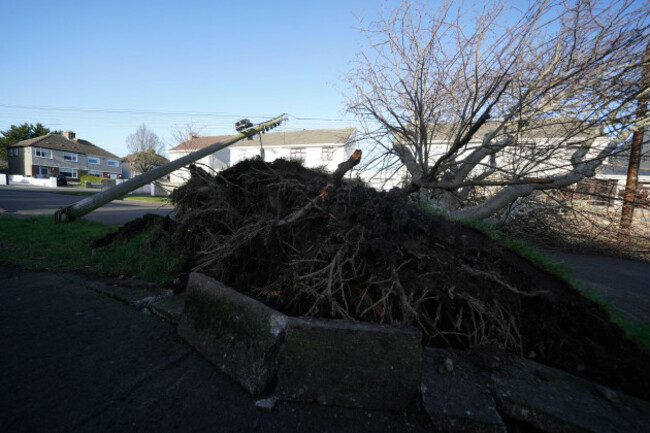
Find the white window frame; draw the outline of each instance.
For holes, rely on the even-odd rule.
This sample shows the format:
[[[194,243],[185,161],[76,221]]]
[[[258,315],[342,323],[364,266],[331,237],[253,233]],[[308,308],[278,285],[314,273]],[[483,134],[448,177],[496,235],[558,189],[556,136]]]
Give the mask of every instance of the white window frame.
[[[99,165],[100,161],[99,157],[95,156],[89,156],[88,159],[88,164],[97,165]],[[93,161],[97,161],[98,162],[93,162]]]
[[[302,148],[291,148],[290,151],[290,159],[293,160],[298,160],[305,161],[306,159],[306,149]]]
[[[119,161],[110,159],[108,159],[107,162],[107,166],[112,167],[119,167]]]
[[[37,157],[47,159],[53,159],[53,154],[51,150],[49,149],[42,148],[38,147],[34,147],[34,156]],[[50,155],[48,156],[44,156],[43,153],[46,153]]]
[[[88,170],[88,175],[103,177],[103,173],[102,171],[94,170]]]
[[[69,178],[74,178],[78,179],[79,178],[78,174],[78,170],[74,168],[68,168],[62,167],[64,168],[59,168],[59,174],[62,174]],[[62,173],[62,170],[69,171],[70,171],[71,176],[69,176],[65,173]]]
[[[63,160],[65,161],[74,162],[78,162],[78,154],[74,153],[63,152]]]
[[[323,146],[321,152],[321,160],[324,161],[332,161],[334,158],[334,147],[332,146]]]

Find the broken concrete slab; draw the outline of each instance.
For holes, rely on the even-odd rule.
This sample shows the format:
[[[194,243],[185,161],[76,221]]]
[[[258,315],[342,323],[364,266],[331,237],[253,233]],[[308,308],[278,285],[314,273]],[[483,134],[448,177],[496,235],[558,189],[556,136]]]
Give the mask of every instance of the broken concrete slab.
[[[650,403],[607,388],[589,381],[552,368],[523,359],[510,359],[494,373],[493,380],[498,410],[505,417],[514,419],[546,432],[589,432],[593,433],[618,432],[639,432],[646,431],[650,425]]]
[[[209,360],[237,381],[251,394],[258,394],[264,391],[275,375],[277,364],[277,356],[283,339],[288,317],[252,299],[205,275],[192,272],[188,282],[183,313],[178,330],[179,334]]]
[[[506,433],[506,427],[498,411],[491,392],[491,378],[489,373],[480,370],[466,356],[464,352],[428,348],[424,348],[423,355],[422,395],[424,408],[436,428],[448,432],[465,432]]]
[[[350,321],[297,318],[291,317],[288,322],[284,343],[279,356],[278,369],[278,380],[274,394],[283,400],[304,401],[314,401],[318,403],[379,410],[418,411],[422,352],[420,331],[414,328],[400,328],[391,326]]]
[[[156,315],[165,319],[174,324],[178,325],[182,316],[185,300],[185,295],[181,294],[162,298],[153,303],[150,307],[151,311]]]

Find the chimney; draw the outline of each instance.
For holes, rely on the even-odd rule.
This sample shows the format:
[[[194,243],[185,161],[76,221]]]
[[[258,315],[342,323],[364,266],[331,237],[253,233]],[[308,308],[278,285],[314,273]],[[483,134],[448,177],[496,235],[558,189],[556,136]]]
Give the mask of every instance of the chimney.
[[[191,140],[198,137],[198,134],[194,132],[190,132],[188,136],[188,140]]]
[[[70,131],[63,131],[62,134],[65,138],[72,141],[76,141],[76,135],[74,132]]]

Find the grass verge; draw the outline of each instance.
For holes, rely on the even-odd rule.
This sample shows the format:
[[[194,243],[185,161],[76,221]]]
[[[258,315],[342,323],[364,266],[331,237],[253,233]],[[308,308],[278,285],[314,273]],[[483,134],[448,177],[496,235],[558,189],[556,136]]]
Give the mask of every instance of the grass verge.
[[[113,226],[81,219],[68,224],[55,224],[53,217],[32,217],[30,218],[4,218],[0,220],[3,235],[0,241],[0,263],[15,265],[34,270],[67,271],[78,271],[89,272],[105,276],[132,275],[141,279],[161,284],[169,282],[179,272],[181,260],[163,241],[159,241],[155,233],[146,232],[128,241],[93,250],[91,246],[92,241],[115,230]]]
[[[164,197],[141,196],[140,196],[126,196],[121,198],[124,200],[129,200],[146,201],[157,202],[166,203],[170,203],[171,199]]]

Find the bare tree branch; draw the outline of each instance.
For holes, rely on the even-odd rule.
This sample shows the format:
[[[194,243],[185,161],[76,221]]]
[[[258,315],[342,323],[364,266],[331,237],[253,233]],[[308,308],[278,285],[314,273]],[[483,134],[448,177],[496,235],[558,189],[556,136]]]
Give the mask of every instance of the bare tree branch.
[[[593,175],[598,166],[634,131],[649,120],[634,117],[635,100],[650,90],[639,80],[644,64],[643,54],[649,39],[650,8],[630,0],[614,1],[584,0],[572,2],[553,0],[531,2],[528,8],[519,10],[503,1],[489,1],[479,10],[456,7],[451,0],[444,1],[435,10],[424,4],[404,0],[399,7],[367,25],[360,25],[370,47],[358,55],[356,67],[345,77],[349,86],[348,110],[357,115],[364,125],[370,149],[367,160],[377,170],[392,168],[411,178],[413,192],[423,187],[432,203],[455,215],[471,218],[488,218],[534,191],[559,188]],[[481,192],[482,200],[466,201],[467,196],[478,197]]]

